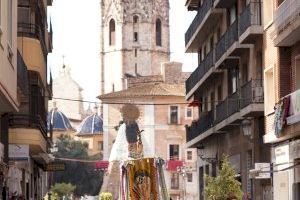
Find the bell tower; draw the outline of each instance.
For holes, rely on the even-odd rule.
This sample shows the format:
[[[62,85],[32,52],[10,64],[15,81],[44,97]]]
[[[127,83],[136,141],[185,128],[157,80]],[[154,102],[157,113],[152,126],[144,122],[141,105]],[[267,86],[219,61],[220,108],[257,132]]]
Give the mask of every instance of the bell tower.
[[[125,88],[125,78],[128,76],[139,76],[156,75],[160,74],[161,62],[169,62],[170,52],[169,19],[169,0],[102,0],[101,5],[101,50],[100,54],[101,60],[101,94],[117,91],[121,90]]]

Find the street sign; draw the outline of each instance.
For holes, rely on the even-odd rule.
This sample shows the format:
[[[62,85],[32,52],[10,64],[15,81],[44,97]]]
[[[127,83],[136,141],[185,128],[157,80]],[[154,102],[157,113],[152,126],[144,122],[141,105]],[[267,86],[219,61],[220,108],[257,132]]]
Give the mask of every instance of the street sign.
[[[46,164],[44,167],[44,171],[49,171],[47,172],[56,171],[65,171],[65,163],[48,163],[50,164]]]
[[[271,170],[270,167],[270,163],[255,163],[255,170],[259,171],[258,172],[256,177],[254,178],[257,179],[267,179],[271,178],[270,171]]]

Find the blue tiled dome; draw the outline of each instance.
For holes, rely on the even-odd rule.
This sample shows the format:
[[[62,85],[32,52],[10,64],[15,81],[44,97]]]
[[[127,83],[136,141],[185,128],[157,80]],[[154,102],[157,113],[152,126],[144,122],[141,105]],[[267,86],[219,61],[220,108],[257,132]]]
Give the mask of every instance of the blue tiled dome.
[[[47,122],[48,130],[50,130],[50,124],[51,122],[53,126],[53,130],[60,131],[64,131],[68,130],[73,129],[69,120],[63,113],[59,111],[55,108],[56,109],[52,109],[49,113],[48,111]]]
[[[96,114],[92,114],[83,120],[83,121],[80,125],[77,131],[78,135],[98,134],[102,133],[103,131],[103,121],[101,117]]]

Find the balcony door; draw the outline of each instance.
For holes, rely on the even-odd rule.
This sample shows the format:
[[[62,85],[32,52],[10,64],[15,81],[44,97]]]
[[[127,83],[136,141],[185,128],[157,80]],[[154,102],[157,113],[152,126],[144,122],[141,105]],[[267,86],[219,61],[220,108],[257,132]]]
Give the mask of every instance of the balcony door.
[[[233,67],[235,68],[230,68],[228,71],[228,94],[232,94],[236,92],[237,92],[238,87],[239,73],[238,67]]]
[[[296,80],[295,86],[295,90],[299,90],[300,88],[300,55],[296,57],[295,64],[296,71],[295,82]]]

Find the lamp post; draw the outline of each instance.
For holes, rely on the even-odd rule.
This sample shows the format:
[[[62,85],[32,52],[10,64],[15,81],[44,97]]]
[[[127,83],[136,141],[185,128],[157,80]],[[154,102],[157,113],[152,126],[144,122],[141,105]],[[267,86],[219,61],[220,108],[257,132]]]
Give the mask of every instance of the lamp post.
[[[182,167],[177,167],[177,171],[183,178],[183,200],[187,199],[186,198],[186,180],[187,174],[188,172],[192,172],[193,171],[192,167],[186,166],[180,166]]]

